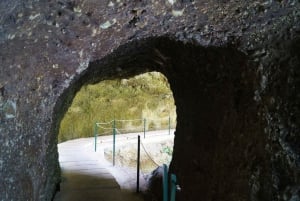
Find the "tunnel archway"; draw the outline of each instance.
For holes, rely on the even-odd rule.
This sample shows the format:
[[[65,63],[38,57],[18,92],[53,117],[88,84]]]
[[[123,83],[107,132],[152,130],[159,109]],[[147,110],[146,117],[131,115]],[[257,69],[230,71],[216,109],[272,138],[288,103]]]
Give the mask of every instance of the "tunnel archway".
[[[265,135],[261,133],[261,124],[257,117],[258,107],[255,102],[254,97],[255,74],[246,55],[232,47],[203,47],[189,43],[185,43],[165,37],[150,38],[133,41],[122,45],[112,53],[100,60],[95,60],[91,62],[86,70],[72,80],[69,86],[57,101],[54,113],[55,122],[54,133],[58,134],[58,127],[61,120],[75,94],[84,84],[95,83],[107,79],[128,77],[151,71],[158,71],[166,76],[170,84],[174,97],[177,110],[177,123],[173,156],[171,164],[171,171],[177,175],[182,190],[179,196],[179,200],[198,200],[200,195],[202,200],[248,200],[250,193],[255,196],[268,198],[271,194],[262,194],[260,188],[256,187],[269,182],[268,164],[264,158]],[[57,142],[54,134],[52,141]]]

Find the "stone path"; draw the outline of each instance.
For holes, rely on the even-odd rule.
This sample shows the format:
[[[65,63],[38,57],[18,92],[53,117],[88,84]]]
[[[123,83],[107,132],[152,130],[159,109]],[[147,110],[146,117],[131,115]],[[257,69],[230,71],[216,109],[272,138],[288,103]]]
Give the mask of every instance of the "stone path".
[[[62,177],[61,190],[55,197],[54,201],[142,201],[141,197],[136,193],[131,191],[121,190],[120,187],[110,172],[111,164],[105,161],[100,154],[95,153],[92,148],[93,138],[86,138],[84,139],[78,139],[65,142],[58,145],[59,155],[59,159],[62,171]]]

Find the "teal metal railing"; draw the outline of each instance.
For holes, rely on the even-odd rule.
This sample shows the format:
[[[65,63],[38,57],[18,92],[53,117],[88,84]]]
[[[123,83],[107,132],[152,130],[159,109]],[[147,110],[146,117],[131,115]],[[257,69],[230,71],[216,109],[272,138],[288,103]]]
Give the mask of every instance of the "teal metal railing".
[[[170,198],[170,201],[174,201],[176,200],[177,182],[177,178],[175,174],[171,174],[170,177],[170,192],[169,190],[168,170],[168,166],[165,164],[163,164],[163,201],[168,201],[168,198]],[[170,196],[169,194],[170,193]]]
[[[147,126],[146,127],[147,123],[148,123],[146,118],[142,119],[138,119],[124,120],[113,120],[109,122],[98,122],[94,123],[94,139],[95,137],[94,144],[94,149],[95,153],[97,150],[97,137],[99,134],[99,128],[103,130],[111,129],[103,126],[108,124],[112,124],[112,133],[114,142],[115,142],[116,128],[117,130],[116,122],[133,121],[142,121],[143,123],[143,128],[140,129],[140,131],[142,130],[144,135],[144,139],[146,138]],[[168,117],[168,130],[169,136],[171,133],[171,127],[172,129],[171,121],[171,117]],[[103,134],[109,134],[111,131],[108,133],[100,133]],[[127,129],[123,129],[125,131]],[[115,147],[115,143],[113,146]],[[153,119],[150,120],[153,121]],[[121,129],[119,129],[119,130],[123,130]],[[160,120],[162,119],[157,119]]]
[[[168,185],[168,168],[166,164],[163,164],[163,201],[168,201],[168,190],[169,192]]]
[[[175,201],[176,199],[177,183],[177,178],[175,174],[171,174],[171,188],[170,197],[170,201]]]
[[[170,177],[170,183],[169,181],[168,166],[165,164],[163,164],[163,201],[168,201],[170,198],[170,201],[175,201],[176,199],[177,183],[177,179],[175,174],[171,174]],[[114,121],[95,123],[94,126],[94,139],[95,137],[94,144],[95,142],[94,147],[95,153],[97,150],[97,138],[99,130],[98,128],[100,128],[103,130],[110,130],[109,134],[110,133],[112,128],[113,142],[113,148],[112,155],[113,161],[113,166],[115,165],[115,161],[116,141],[116,133],[117,135],[116,121],[131,121],[129,120],[112,120]],[[140,119],[143,123],[143,129],[144,139],[146,136],[146,119]],[[168,122],[169,122],[168,129],[168,133],[170,136],[171,130],[171,120],[169,116]],[[106,125],[109,124],[112,126],[110,128],[103,126]],[[138,187],[137,188],[137,192],[139,191]],[[134,120],[132,121],[136,121],[138,120]],[[138,168],[139,170],[139,165]]]

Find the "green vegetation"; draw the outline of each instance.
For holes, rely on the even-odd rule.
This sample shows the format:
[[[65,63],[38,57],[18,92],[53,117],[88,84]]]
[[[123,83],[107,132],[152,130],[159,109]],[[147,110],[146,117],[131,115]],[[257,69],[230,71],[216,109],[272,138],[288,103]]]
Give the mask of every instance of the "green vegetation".
[[[169,120],[168,117],[171,116],[171,127],[174,128],[176,123],[176,114],[173,96],[166,78],[161,74],[157,72],[152,72],[136,76],[129,79],[110,80],[106,80],[94,85],[86,85],[78,92],[73,100],[72,104],[65,115],[61,123],[58,138],[59,142],[65,141],[71,139],[83,137],[90,137],[94,135],[94,122],[109,122],[114,119],[122,119],[126,120],[137,119],[142,119],[146,118],[146,130],[163,129],[167,129]],[[143,126],[143,120],[139,121],[122,122],[117,123],[117,128],[127,128],[123,132],[129,132],[135,129],[141,131]],[[105,133],[105,131],[98,130],[100,135]],[[104,126],[110,128],[111,127],[111,123]]]
[[[169,155],[170,156],[172,156],[173,151],[173,147],[167,146],[165,146],[162,151],[162,153],[165,153]]]

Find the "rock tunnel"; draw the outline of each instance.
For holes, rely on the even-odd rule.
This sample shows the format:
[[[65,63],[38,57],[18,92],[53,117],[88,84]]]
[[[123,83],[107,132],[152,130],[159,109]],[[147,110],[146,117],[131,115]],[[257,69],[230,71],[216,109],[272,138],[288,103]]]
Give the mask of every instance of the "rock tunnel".
[[[300,200],[300,171],[299,102],[300,94],[299,87],[300,45],[299,2],[294,1],[246,2],[237,3],[233,1],[169,1],[156,3],[143,1],[110,1],[108,5],[81,1],[55,1],[21,4],[16,1],[2,1],[0,9],[3,13],[1,30],[0,51],[1,70],[0,77],[0,117],[1,124],[0,149],[0,196],[1,200],[51,200],[60,182],[60,173],[57,155],[57,137],[59,124],[77,91],[86,84],[99,82],[106,79],[125,78],[151,71],[162,72],[167,78],[173,93],[177,110],[177,123],[173,157],[170,170],[177,175],[182,190],[178,195],[178,200],[186,201],[209,200],[239,201],[244,200],[258,201],[269,200]]]
[[[163,73],[170,82],[176,103],[178,116],[173,160],[171,170],[179,176],[182,191],[180,200],[196,200],[199,193],[204,200],[247,200],[249,196],[264,200],[274,197],[274,192],[270,189],[266,190],[263,186],[268,186],[272,181],[272,166],[269,153],[265,149],[267,142],[263,127],[264,123],[259,117],[260,107],[256,102],[257,99],[254,88],[257,83],[255,76],[254,68],[246,55],[232,47],[205,47],[174,41],[167,37],[145,39],[125,44],[104,59],[91,62],[88,69],[75,81],[71,85],[57,102],[54,119],[60,120],[77,90],[84,84],[94,83],[106,79],[125,78],[150,71],[157,71]]]
[[[123,45],[111,54],[100,60],[96,60],[90,63],[88,68],[78,78],[74,80],[57,101],[53,115],[55,120],[50,142],[55,142],[50,146],[55,146],[59,123],[75,94],[82,85],[98,82],[105,79],[125,78],[150,71],[157,71],[163,73],[168,79],[173,92],[178,114],[174,152],[171,171],[177,174],[182,191],[179,195],[181,200],[197,200],[199,193],[204,200],[248,200],[249,196],[264,200],[274,197],[273,189],[263,189],[272,183],[272,164],[270,160],[270,153],[266,152],[267,138],[264,133],[264,122],[258,117],[261,109],[257,103],[254,88],[257,83],[254,68],[246,55],[232,47],[203,47],[187,43],[178,42],[166,37],[140,40]]]
[[[178,114],[173,161],[171,170],[179,176],[182,193],[182,200],[196,200],[199,193],[206,200],[246,200],[249,193],[249,189],[254,188],[255,183],[249,183],[249,178],[258,171],[264,174],[264,179],[270,178],[270,164],[267,159],[269,155],[264,152],[266,137],[261,133],[262,127],[261,123],[257,116],[259,109],[254,98],[255,74],[249,65],[247,56],[231,47],[203,47],[171,40],[167,37],[145,39],[129,43],[122,46],[105,58],[91,62],[87,70],[76,80],[70,86],[59,99],[55,108],[54,117],[59,122],[76,92],[83,84],[99,82],[104,79],[111,79],[128,77],[149,71],[157,71],[163,73],[168,79],[173,92]],[[265,194],[265,199],[272,194]],[[59,129],[56,124],[55,130]]]

